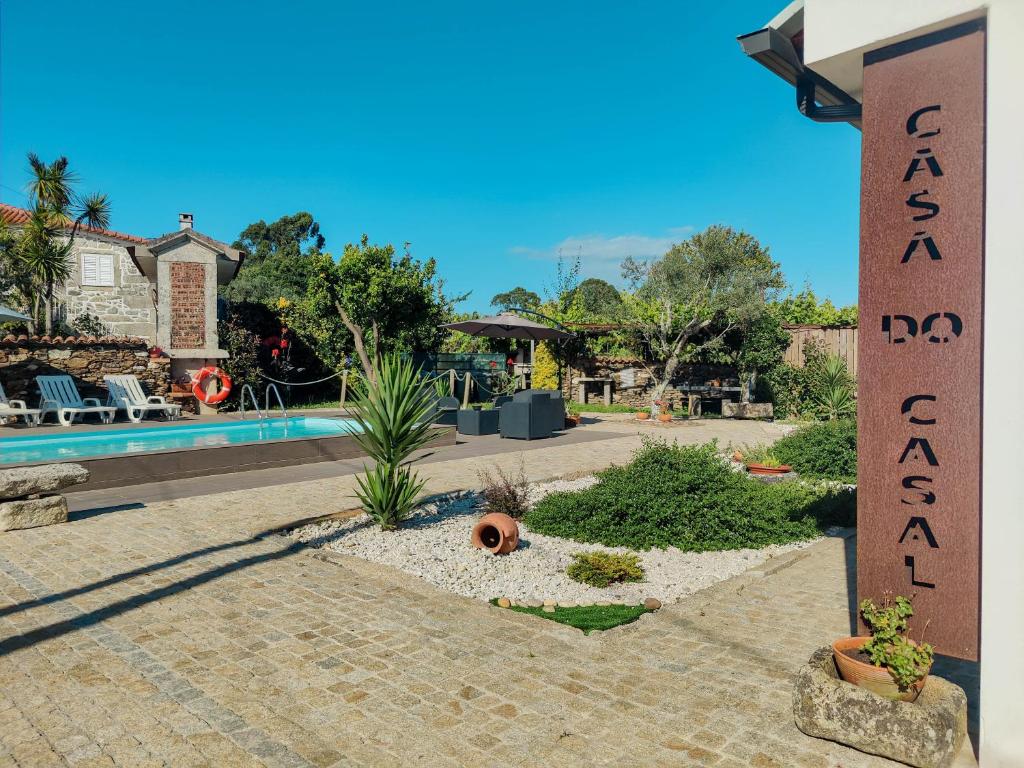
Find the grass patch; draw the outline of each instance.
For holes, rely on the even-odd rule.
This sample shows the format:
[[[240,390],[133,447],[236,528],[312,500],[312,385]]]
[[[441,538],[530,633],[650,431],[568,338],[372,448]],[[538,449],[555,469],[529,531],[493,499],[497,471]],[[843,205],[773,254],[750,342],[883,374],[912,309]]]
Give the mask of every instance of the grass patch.
[[[610,405],[605,405],[602,403],[580,403],[571,401],[566,404],[570,414],[585,413],[632,413],[640,409],[627,405],[619,403],[614,403]]]
[[[287,407],[289,411],[301,410],[324,409],[339,409],[339,398],[335,397],[330,399],[299,403],[290,403]],[[349,405],[352,399],[349,399]],[[272,407],[277,406],[274,403]]]
[[[651,611],[642,605],[583,606],[572,608],[556,607],[553,613],[544,612],[542,608],[533,608],[517,605],[504,610],[510,610],[536,616],[580,629],[584,634],[588,635],[595,631],[601,631],[636,621],[639,617]],[[497,597],[490,601],[492,605],[497,605]]]

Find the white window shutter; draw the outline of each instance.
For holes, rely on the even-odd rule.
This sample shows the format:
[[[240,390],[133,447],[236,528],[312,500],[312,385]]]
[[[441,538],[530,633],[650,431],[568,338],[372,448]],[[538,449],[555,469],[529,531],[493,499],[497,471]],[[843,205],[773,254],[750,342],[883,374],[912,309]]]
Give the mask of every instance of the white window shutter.
[[[96,285],[98,280],[98,256],[95,254],[82,254],[81,258],[82,262],[82,285]]]
[[[85,253],[81,255],[82,271],[82,286],[114,286],[114,279],[113,255],[109,254],[95,254]]]
[[[99,256],[99,280],[101,285],[108,286],[114,286],[113,255],[107,254]]]

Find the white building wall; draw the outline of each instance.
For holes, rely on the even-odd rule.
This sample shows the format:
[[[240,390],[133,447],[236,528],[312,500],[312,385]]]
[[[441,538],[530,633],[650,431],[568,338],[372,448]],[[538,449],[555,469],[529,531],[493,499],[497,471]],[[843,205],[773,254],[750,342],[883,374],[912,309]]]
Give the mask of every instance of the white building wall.
[[[1024,210],[1024,84],[1024,0],[993,0],[989,6],[987,56],[985,350],[984,365],[981,699],[981,768],[1019,768],[1024,765],[1024,483],[1024,453],[1021,449],[1024,428],[1024,340],[1021,336],[1021,305],[1024,294],[1024,236],[1020,230]]]

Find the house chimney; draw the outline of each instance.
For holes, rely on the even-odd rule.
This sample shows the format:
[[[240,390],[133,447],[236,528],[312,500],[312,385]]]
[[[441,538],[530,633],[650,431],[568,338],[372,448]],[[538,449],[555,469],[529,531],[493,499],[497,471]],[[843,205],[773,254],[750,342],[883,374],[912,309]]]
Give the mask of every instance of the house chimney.
[[[179,230],[189,230],[193,228],[193,214],[189,213],[179,213]]]

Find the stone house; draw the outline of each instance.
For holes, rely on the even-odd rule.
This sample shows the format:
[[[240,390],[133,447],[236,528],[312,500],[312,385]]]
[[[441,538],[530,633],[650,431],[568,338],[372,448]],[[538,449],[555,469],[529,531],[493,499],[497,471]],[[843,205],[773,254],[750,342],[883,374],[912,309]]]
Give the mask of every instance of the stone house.
[[[247,254],[193,229],[193,214],[181,213],[177,230],[151,239],[114,231],[84,227],[76,234],[71,257],[73,264],[70,278],[55,290],[55,299],[62,317],[69,322],[86,313],[99,319],[107,335],[143,339],[162,350],[172,361],[172,375],[176,377],[228,355],[219,346],[217,330],[217,289],[234,278]],[[30,211],[0,202],[0,216],[15,230],[29,219]]]

